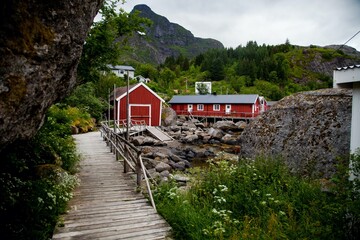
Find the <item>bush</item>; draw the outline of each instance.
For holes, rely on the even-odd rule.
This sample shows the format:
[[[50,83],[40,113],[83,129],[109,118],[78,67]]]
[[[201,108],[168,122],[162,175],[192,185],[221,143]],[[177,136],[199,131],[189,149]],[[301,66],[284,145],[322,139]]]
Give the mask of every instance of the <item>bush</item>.
[[[341,192],[333,189],[329,192],[322,190],[322,186],[319,181],[292,175],[281,160],[259,158],[254,161],[244,159],[234,165],[225,161],[216,164],[212,163],[209,169],[198,172],[193,178],[190,189],[182,192],[174,183],[168,183],[160,186],[155,195],[158,210],[169,222],[173,228],[175,237],[181,239],[331,239],[353,238],[359,223],[359,193],[350,188]],[[348,226],[350,216],[352,226]],[[347,175],[342,173],[342,177]]]
[[[77,87],[70,96],[63,100],[63,104],[67,105],[71,107],[79,109],[83,113],[85,113],[96,119],[97,121],[101,120],[103,114],[106,110],[108,105],[107,100],[107,95],[101,100],[96,96],[95,91],[96,86],[93,83],[89,82],[84,84]],[[101,92],[108,91],[108,87],[105,90],[101,89]],[[99,83],[97,88],[101,88]]]
[[[52,235],[53,230],[58,218],[58,215],[64,212],[67,202],[71,197],[71,192],[77,183],[76,177],[69,174],[75,172],[77,163],[79,158],[75,151],[75,144],[71,135],[70,127],[72,120],[67,111],[55,106],[48,111],[45,123],[36,136],[32,139],[28,141],[18,141],[1,152],[0,191],[0,230],[2,238],[7,239],[49,239]]]

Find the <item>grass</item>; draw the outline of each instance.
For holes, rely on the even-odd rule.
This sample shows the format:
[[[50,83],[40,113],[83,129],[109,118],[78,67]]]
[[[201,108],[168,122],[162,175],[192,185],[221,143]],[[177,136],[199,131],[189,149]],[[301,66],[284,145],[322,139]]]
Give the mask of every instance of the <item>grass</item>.
[[[155,200],[159,211],[173,228],[175,239],[345,239],[351,239],[359,228],[359,192],[353,191],[344,173],[338,176],[342,179],[329,191],[322,191],[322,186],[318,180],[295,176],[289,172],[285,164],[281,160],[260,158],[255,160],[242,160],[235,164],[224,161],[216,163],[211,163],[207,170],[193,170],[191,186],[186,190],[177,187],[175,182],[164,183],[155,191]]]

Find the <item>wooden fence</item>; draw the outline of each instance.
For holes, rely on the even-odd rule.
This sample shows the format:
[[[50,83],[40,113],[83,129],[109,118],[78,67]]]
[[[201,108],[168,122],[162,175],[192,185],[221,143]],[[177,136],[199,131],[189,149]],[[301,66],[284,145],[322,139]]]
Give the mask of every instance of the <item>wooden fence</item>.
[[[152,206],[156,210],[155,202],[154,201],[151,190],[150,183],[151,176],[145,167],[142,160],[141,151],[137,148],[131,143],[124,138],[118,133],[116,133],[116,124],[115,129],[109,126],[107,123],[103,122],[100,129],[102,136],[106,142],[112,152],[116,155],[116,159],[122,157],[124,164],[124,173],[129,172],[130,170],[136,173],[136,181],[139,188],[144,177],[146,184],[147,189]]]

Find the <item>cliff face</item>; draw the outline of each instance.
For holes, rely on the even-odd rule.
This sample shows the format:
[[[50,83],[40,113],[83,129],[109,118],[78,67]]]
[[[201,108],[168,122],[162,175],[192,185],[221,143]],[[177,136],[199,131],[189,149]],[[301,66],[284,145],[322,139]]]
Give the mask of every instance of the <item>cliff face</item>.
[[[331,177],[335,171],[335,166],[338,157],[345,157],[349,152],[351,116],[351,100],[352,102],[351,90],[339,89],[325,89],[316,91],[298,93],[283,99],[274,105],[272,109],[250,123],[243,133],[240,138],[240,144],[241,148],[240,155],[243,157],[253,157],[257,155],[274,156],[279,156],[283,157],[292,170],[301,174],[318,176],[326,178]]]
[[[1,3],[0,18],[0,67],[0,149],[17,139],[25,139],[33,136],[41,125],[46,111],[53,103],[68,94],[76,83],[76,70],[86,35],[103,0],[46,1],[42,0],[29,0],[11,1],[7,0]]]
[[[133,59],[137,61],[145,63],[145,62],[149,63],[160,64],[164,62],[167,57],[173,56],[177,56],[181,54],[189,58],[191,58],[210,49],[219,48],[224,48],[223,44],[216,40],[212,39],[204,39],[195,37],[192,33],[176,23],[172,23],[166,18],[155,13],[146,5],[141,4],[134,7],[132,12],[137,11],[141,12],[139,16],[150,19],[153,23],[152,26],[146,29],[146,35],[144,36],[138,35],[133,37],[128,41],[133,50],[132,52],[127,54],[124,58]]]
[[[332,49],[335,51],[341,47],[341,51],[347,55],[349,56],[347,57],[336,57],[329,59],[324,59],[324,56],[318,52],[319,53],[313,54],[308,54],[305,58],[312,58],[308,65],[305,65],[304,68],[313,72],[318,73],[324,74],[332,78],[333,76],[333,71],[336,67],[349,66],[354,65],[354,63],[356,63],[360,61],[360,52],[353,48],[348,46],[331,45],[323,47],[326,49]],[[311,57],[308,55],[312,55]]]

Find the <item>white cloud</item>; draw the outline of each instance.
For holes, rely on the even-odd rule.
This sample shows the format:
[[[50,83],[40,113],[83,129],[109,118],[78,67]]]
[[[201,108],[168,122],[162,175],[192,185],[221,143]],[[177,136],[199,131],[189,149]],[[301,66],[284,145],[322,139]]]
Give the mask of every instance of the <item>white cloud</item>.
[[[146,4],[155,12],[161,15],[191,31],[195,36],[205,38],[213,38],[220,41],[227,47],[236,47],[241,44],[244,45],[249,41],[256,41],[260,44],[280,44],[289,39],[292,44],[307,46],[311,44],[320,45],[343,44],[358,31],[360,30],[360,1],[356,0],[275,0],[254,0],[250,1],[228,0],[219,0],[215,1],[203,0],[129,0],[121,7],[130,12],[134,6],[138,4]],[[360,50],[360,34],[347,44]]]

